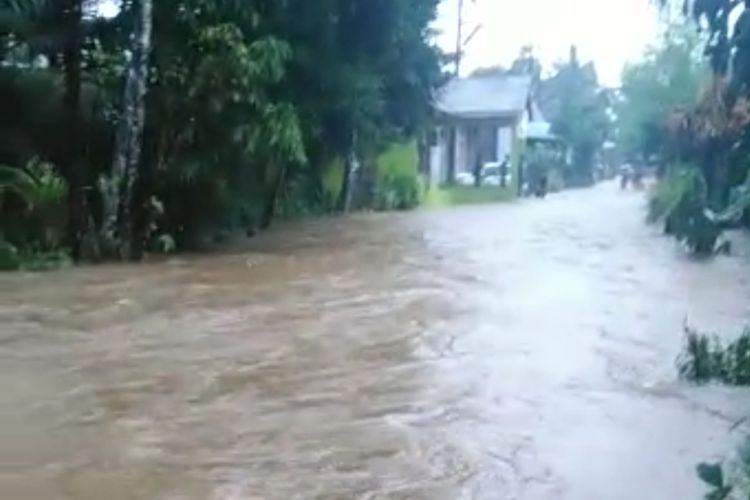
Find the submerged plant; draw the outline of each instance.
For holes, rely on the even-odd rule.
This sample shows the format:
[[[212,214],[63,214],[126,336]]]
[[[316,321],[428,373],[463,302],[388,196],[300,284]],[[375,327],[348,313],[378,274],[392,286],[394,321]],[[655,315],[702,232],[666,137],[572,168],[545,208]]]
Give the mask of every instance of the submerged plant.
[[[685,379],[696,382],[706,382],[715,381],[736,386],[750,386],[750,328],[746,329],[738,338],[725,345],[718,336],[701,333],[686,324],[685,329],[685,346],[677,361],[679,373]]]

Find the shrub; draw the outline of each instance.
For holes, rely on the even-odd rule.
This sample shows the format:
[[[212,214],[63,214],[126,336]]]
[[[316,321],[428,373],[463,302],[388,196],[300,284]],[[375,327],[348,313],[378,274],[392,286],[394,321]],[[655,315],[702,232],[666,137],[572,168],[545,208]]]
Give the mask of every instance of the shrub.
[[[30,248],[19,251],[19,269],[26,271],[48,271],[63,268],[72,265],[72,261],[67,252],[61,249],[51,250],[42,250]]]
[[[697,474],[703,483],[707,485],[712,490],[704,497],[708,500],[725,500],[730,496],[734,488],[726,480],[722,464],[718,463],[702,463],[697,466],[696,470]]]
[[[666,176],[655,185],[649,196],[648,218],[650,222],[664,224],[665,233],[672,235],[693,253],[700,255],[712,254],[716,249],[716,244],[722,232],[717,220],[707,208],[707,191],[705,181],[697,168],[689,165],[677,165],[671,167]]]
[[[416,143],[413,141],[392,145],[379,155],[376,161],[377,173],[375,191],[375,208],[379,210],[405,210],[412,209],[418,206],[422,189],[418,171],[418,156]]]
[[[677,361],[679,373],[685,379],[696,382],[703,382],[716,381],[735,386],[750,386],[750,328],[746,329],[737,339],[725,345],[716,335],[703,334],[686,325],[685,330],[685,346]]]
[[[679,203],[681,199],[692,191],[701,190],[705,189],[702,178],[697,168],[689,165],[676,165],[670,167],[665,176],[656,183],[652,188],[649,194],[648,217],[649,222],[654,223],[666,220]]]
[[[0,166],[0,198],[7,194],[19,201],[5,205],[0,202],[0,210],[7,206],[11,207],[0,221],[1,227],[7,239],[16,246],[22,247],[30,245],[47,250],[59,248],[65,223],[65,209],[64,204],[68,188],[64,179],[59,175],[51,164],[32,159],[24,168]]]
[[[6,241],[0,240],[0,271],[14,271],[20,269],[20,261],[17,248],[8,242]]]
[[[703,334],[685,325],[686,340],[684,350],[678,358],[677,366],[681,377],[694,382],[708,382],[713,381],[734,386],[750,386],[750,327],[746,329],[737,339],[725,345],[716,335]],[[748,487],[750,483],[750,440],[746,437],[741,445],[737,449],[736,457],[726,463],[702,463],[697,466],[696,471],[699,478],[710,489],[705,498],[711,500],[722,500],[732,498],[747,498]],[[735,427],[744,421],[740,420]]]
[[[398,174],[396,175],[388,175],[379,180],[376,199],[376,209],[381,210],[409,210],[417,207],[420,202],[421,184],[417,176]]]
[[[57,269],[71,265],[73,264],[67,252],[61,249],[55,250],[40,250],[39,248],[29,247],[19,249],[6,241],[0,241],[0,271],[44,271]]]

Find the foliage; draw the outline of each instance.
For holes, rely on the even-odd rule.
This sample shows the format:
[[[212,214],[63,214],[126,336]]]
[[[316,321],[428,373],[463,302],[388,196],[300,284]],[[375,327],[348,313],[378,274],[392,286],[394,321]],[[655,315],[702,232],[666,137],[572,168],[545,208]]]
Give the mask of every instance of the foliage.
[[[750,76],[747,70],[750,60],[748,50],[750,46],[747,42],[750,36],[750,19],[742,1],[738,0],[685,0],[683,12],[708,30],[708,36],[706,40],[705,53],[710,63],[712,72],[718,75],[726,75],[732,65],[734,67],[733,78],[740,86],[744,86]],[[669,6],[670,0],[658,0],[664,6]]]
[[[72,262],[68,253],[63,250],[46,250],[38,248],[28,247],[19,249],[7,241],[0,239],[0,271],[42,271],[53,270],[69,266]]]
[[[676,164],[669,167],[665,176],[652,186],[649,194],[648,219],[649,223],[665,222],[674,211],[683,197],[688,195],[691,191],[702,190],[703,181],[697,168],[691,165]]]
[[[14,271],[20,269],[20,261],[17,248],[10,243],[0,238],[0,271]]]
[[[68,191],[66,183],[55,170],[53,165],[35,160],[30,160],[24,168],[0,166],[0,230],[6,240],[14,245],[25,246],[34,243],[43,250],[56,249],[61,245],[63,228],[65,223],[64,214],[64,202]]]
[[[0,195],[4,191],[10,191],[21,197],[31,210],[37,210],[55,208],[59,208],[59,204],[63,201],[67,193],[67,187],[65,181],[55,171],[51,164],[41,162],[35,159],[30,161],[23,169],[4,166],[0,165]]]
[[[701,463],[696,467],[696,471],[699,477],[712,490],[704,497],[708,500],[725,500],[731,495],[733,488],[725,482],[722,464],[716,463]]]
[[[750,172],[743,183],[730,190],[729,203],[725,210],[715,215],[715,220],[719,223],[726,226],[736,226],[745,216],[750,208]]]
[[[702,174],[696,167],[689,165],[674,165],[667,170],[667,174],[652,187],[649,195],[648,214],[648,222],[664,224],[666,233],[674,236],[696,254],[707,255],[719,250],[717,243],[724,228],[734,226],[739,223],[750,207],[750,178],[743,184],[733,189],[727,207],[723,210],[717,212],[708,207],[706,184]]]
[[[677,361],[680,376],[690,381],[699,383],[716,382],[734,386],[750,386],[750,328],[746,328],[739,337],[727,344],[719,339],[717,335],[703,334],[686,325],[685,330],[685,347]],[[746,437],[737,450],[736,458],[726,463],[701,463],[696,468],[696,472],[701,481],[710,489],[705,498],[711,500],[720,500],[732,498],[747,498],[748,486],[750,486],[750,439]]]
[[[154,239],[153,248],[155,252],[165,254],[173,253],[176,249],[176,244],[173,237],[167,234],[162,234]]]
[[[70,221],[67,244],[75,245],[97,235],[115,209],[134,232],[134,243],[148,250],[167,248],[162,237],[169,235],[177,249],[239,229],[252,233],[270,223],[274,216],[331,211],[345,192],[351,161],[329,168],[336,158],[370,158],[385,145],[416,137],[429,122],[432,94],[442,80],[441,55],[432,43],[429,26],[436,15],[437,0],[391,0],[367,1],[323,0],[253,1],[161,0],[153,3],[153,50],[148,61],[144,128],[142,154],[130,179],[136,179],[131,203],[107,204],[109,197],[96,188],[100,179],[112,179],[113,138],[118,127],[138,137],[123,98],[133,55],[131,43],[137,33],[139,2],[123,1],[118,16],[107,20],[96,15],[95,0],[0,0],[0,106],[7,111],[0,120],[0,164],[22,165],[35,155],[54,164],[69,186],[61,213]],[[389,191],[413,191],[400,176],[388,177]],[[363,180],[377,178],[374,162],[364,162]],[[153,211],[152,199],[158,199],[162,210]]]
[[[420,202],[421,184],[418,177],[413,175],[393,174],[387,174],[379,180],[377,192],[376,208],[380,210],[407,210],[412,209],[418,206]]]
[[[422,190],[418,172],[418,163],[417,144],[413,142],[392,145],[376,159],[377,170],[375,206],[378,210],[406,210],[414,208],[419,204]]]
[[[647,160],[653,156],[660,155],[667,161],[674,160],[675,151],[669,147],[668,118],[672,112],[689,109],[697,98],[700,85],[706,74],[701,57],[702,40],[694,28],[685,24],[675,24],[668,28],[659,44],[648,48],[642,61],[627,66],[622,75],[621,99],[617,103],[615,111],[618,119],[618,141],[626,158]]]
[[[582,65],[577,58],[577,51],[572,47],[569,61],[558,66],[556,74],[552,77],[541,82],[540,93],[543,112],[552,122],[552,131],[563,139],[572,150],[572,163],[565,173],[567,184],[572,185],[590,184],[593,180],[593,175],[596,159],[605,140],[608,136],[612,124],[608,113],[609,96],[599,85],[595,67],[592,63]]]
[[[340,194],[344,178],[345,164],[344,159],[340,157],[336,157],[324,163],[321,168],[322,172],[320,175],[321,178],[323,202],[326,207],[326,211],[330,211],[334,209]]]
[[[681,157],[688,155],[701,166],[707,185],[709,202],[712,209],[718,212],[726,207],[732,179],[730,168],[733,153],[747,149],[747,128],[750,121],[750,107],[748,103],[750,76],[750,13],[745,7],[748,3],[738,0],[685,0],[683,13],[705,31],[704,52],[712,74],[695,106],[685,112],[676,113],[670,119],[670,127],[681,140],[682,146]],[[670,3],[666,0],[659,0],[664,7]]]
[[[715,381],[734,386],[750,386],[750,329],[746,329],[738,338],[726,344],[720,340],[718,336],[703,334],[686,325],[685,330],[685,347],[678,359],[677,363],[680,375],[686,379],[695,382],[706,382]]]
[[[649,199],[649,210],[648,217],[651,222],[664,224],[665,232],[673,236],[692,252],[698,255],[711,255],[717,248],[717,241],[722,232],[716,217],[708,209],[706,184],[701,174],[696,168],[689,165],[677,165],[669,169],[668,174],[653,187]]]
[[[19,266],[18,269],[24,271],[31,271],[35,272],[42,271],[49,271],[67,267],[72,264],[71,258],[67,251],[59,249],[51,250],[44,250],[32,247],[28,247],[21,250],[18,255]]]
[[[559,152],[554,148],[541,144],[530,146],[525,157],[525,165],[524,180],[530,186],[536,186],[542,178],[547,178],[549,191],[560,191],[564,186],[564,181],[562,178],[562,173],[564,169],[564,160]]]

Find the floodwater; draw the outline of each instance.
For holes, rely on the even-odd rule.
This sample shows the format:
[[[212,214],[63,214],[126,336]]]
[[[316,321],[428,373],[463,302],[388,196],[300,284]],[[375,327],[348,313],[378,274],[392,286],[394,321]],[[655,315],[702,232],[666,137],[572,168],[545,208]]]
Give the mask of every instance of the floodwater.
[[[738,241],[735,255],[701,263],[685,258],[672,242],[643,224],[643,197],[606,185],[515,204],[333,219],[283,226],[230,254],[177,258],[165,263],[80,269],[40,275],[0,277],[0,498],[16,500],[223,499],[636,499],[699,498],[705,492],[693,474],[696,463],[727,456],[744,429],[731,429],[747,413],[750,393],[740,389],[690,386],[677,380],[674,365],[686,319],[700,328],[736,333],[750,318],[750,243]]]

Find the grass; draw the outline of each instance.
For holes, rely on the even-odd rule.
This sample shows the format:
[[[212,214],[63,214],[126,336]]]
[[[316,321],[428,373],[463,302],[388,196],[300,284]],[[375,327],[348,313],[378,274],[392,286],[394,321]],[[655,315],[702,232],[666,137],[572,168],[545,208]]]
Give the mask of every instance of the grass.
[[[387,198],[386,203],[378,202],[385,208],[404,205],[409,207],[413,205],[410,194],[413,189],[421,190],[420,205],[428,207],[444,207],[460,205],[483,204],[512,201],[516,198],[516,191],[514,186],[504,188],[485,186],[478,188],[471,186],[445,186],[424,190],[419,186],[418,157],[417,145],[414,140],[400,143],[394,143],[379,154],[373,161],[376,168],[375,190],[378,197]],[[335,201],[339,195],[344,169],[344,162],[340,158],[329,162],[323,170],[322,177],[326,199]],[[407,180],[414,180],[414,189]],[[391,203],[390,198],[394,198],[396,203]]]
[[[690,381],[699,383],[714,381],[733,386],[750,386],[750,328],[746,328],[735,340],[727,343],[721,341],[717,335],[701,333],[685,325],[685,347],[677,362],[679,372],[682,377]]]
[[[701,333],[686,325],[685,330],[685,346],[677,361],[678,370],[682,378],[695,383],[716,382],[731,386],[750,386],[750,328],[746,328],[735,340],[727,342],[721,340],[717,335]],[[723,500],[731,498],[747,498],[747,488],[750,483],[750,439],[746,436],[742,444],[737,450],[736,457],[725,463],[702,463],[697,466],[696,471],[699,478],[710,490],[703,498],[711,500]],[[733,425],[733,430],[749,420],[745,417]]]
[[[429,189],[425,192],[423,200],[423,205],[429,207],[441,207],[461,205],[483,204],[513,201],[516,197],[515,188],[509,187],[504,188],[484,186],[479,188],[468,186],[444,186],[442,187]]]

